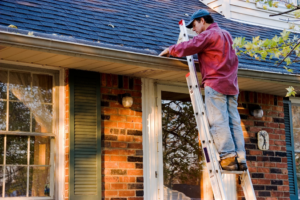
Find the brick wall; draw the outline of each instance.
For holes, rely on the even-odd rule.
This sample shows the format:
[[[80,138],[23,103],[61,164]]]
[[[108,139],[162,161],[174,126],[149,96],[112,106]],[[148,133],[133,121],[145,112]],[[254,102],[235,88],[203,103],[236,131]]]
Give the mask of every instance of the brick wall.
[[[101,74],[101,90],[102,146],[102,196],[104,200],[143,200],[143,162],[142,139],[141,83],[140,79],[107,74]],[[69,182],[68,184],[69,174],[69,100],[68,69],[65,73],[66,110],[65,113],[65,188],[64,199],[68,200]],[[117,102],[117,94],[130,93],[133,98],[133,106],[130,108],[125,108]]]
[[[106,74],[102,74],[101,90],[102,96],[101,106],[102,106],[102,149],[102,169],[103,198],[106,200],[143,200],[143,167],[142,134],[141,90],[141,80],[136,78],[130,78],[125,76],[121,76]],[[133,98],[134,105],[130,108],[125,108],[117,102],[117,94],[130,93]]]
[[[284,124],[283,102],[283,98],[281,97],[271,95],[252,92],[241,92],[239,96],[239,111],[242,121],[242,126],[244,133],[247,158],[247,162],[256,194],[257,196],[257,200],[289,200],[289,193],[286,148]],[[269,137],[270,145],[269,150],[265,151],[259,150],[257,146],[257,133],[262,130],[269,132]],[[249,109],[248,111],[249,104],[259,104],[262,108],[264,112],[263,118],[255,118],[249,115]],[[243,191],[238,183],[238,199],[243,199]]]

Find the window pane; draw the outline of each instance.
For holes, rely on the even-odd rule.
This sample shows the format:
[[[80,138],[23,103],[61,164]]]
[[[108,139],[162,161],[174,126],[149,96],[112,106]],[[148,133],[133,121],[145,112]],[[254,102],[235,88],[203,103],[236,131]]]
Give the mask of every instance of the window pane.
[[[6,99],[7,97],[7,71],[0,70],[0,99]]]
[[[26,196],[27,182],[27,167],[19,166],[6,166],[5,169],[5,196],[7,197],[11,197]]]
[[[7,111],[7,102],[5,101],[0,101],[0,130],[6,130],[6,119],[7,113],[6,115]]]
[[[53,117],[52,109],[52,105],[41,105],[41,108],[40,108],[42,111],[40,116],[34,114],[36,113],[33,113],[32,118],[33,116],[32,123],[32,132],[47,133],[52,133],[52,115]],[[37,120],[34,118],[37,117]]]
[[[52,103],[52,94],[53,78],[52,76],[46,75],[33,74],[33,89],[34,96],[40,96],[37,98],[39,98],[45,103]]]
[[[30,94],[31,75],[30,73],[18,72],[10,72],[9,75],[9,99],[11,100],[30,101]]]
[[[0,165],[4,164],[3,163],[4,151],[4,137],[2,134],[0,137]]]
[[[296,151],[300,151],[300,105],[298,104],[293,104],[292,107],[292,113],[293,127],[294,143],[294,147]]]
[[[50,196],[50,167],[30,167],[29,182],[29,196],[36,197],[41,197]]]
[[[30,164],[33,165],[49,165],[50,161],[50,137],[36,136],[34,137],[30,137]]]
[[[26,165],[27,163],[27,149],[28,137],[26,136],[7,136],[7,141],[6,160],[6,164],[15,164]]]
[[[30,131],[30,110],[21,102],[10,102],[9,105],[9,131]]]
[[[2,194],[3,182],[3,166],[0,166],[0,197],[2,197],[2,196],[3,192]]]
[[[208,197],[204,198],[204,193],[210,194],[210,191],[203,192],[203,182],[209,181],[209,179],[203,177],[203,169],[205,166],[201,149],[199,146],[198,136],[198,132],[192,106],[190,99],[189,94],[185,94],[168,92],[162,92],[162,113],[163,163],[164,193],[164,199],[209,199]]]

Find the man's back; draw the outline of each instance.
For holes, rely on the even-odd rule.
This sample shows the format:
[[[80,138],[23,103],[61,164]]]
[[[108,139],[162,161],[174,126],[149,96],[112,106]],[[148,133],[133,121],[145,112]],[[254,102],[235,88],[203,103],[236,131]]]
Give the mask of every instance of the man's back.
[[[232,40],[231,36],[226,30],[220,29],[217,23],[212,23],[206,30],[200,34],[196,36],[188,42],[181,43],[170,47],[170,53],[172,56],[181,57],[189,55],[198,54],[199,65],[202,76],[202,85],[206,85],[223,94],[230,95],[234,95],[238,94],[237,72],[238,68],[238,59],[232,46]]]

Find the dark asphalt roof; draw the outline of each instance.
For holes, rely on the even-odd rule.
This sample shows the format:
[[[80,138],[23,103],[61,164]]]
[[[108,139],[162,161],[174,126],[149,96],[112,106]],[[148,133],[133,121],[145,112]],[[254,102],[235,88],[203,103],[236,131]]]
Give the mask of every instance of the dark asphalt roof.
[[[48,35],[54,37],[60,36],[78,42],[85,41],[96,46],[102,45],[113,48],[129,50],[152,54],[156,52],[157,54],[165,48],[177,42],[179,31],[178,22],[182,19],[189,20],[189,16],[195,11],[201,8],[208,9],[220,27],[227,30],[232,34],[233,38],[242,36],[249,40],[259,35],[263,38],[272,38],[275,34],[279,35],[281,30],[246,24],[226,19],[221,15],[209,8],[198,0],[110,0],[35,0],[0,0],[0,25],[7,27],[8,25],[12,24],[18,27],[18,29],[33,31],[46,37]],[[281,73],[287,73],[283,67],[276,67],[274,61],[267,61],[263,62],[243,57],[240,58],[240,68],[245,69]],[[290,68],[294,68],[294,73],[300,74],[300,64],[293,64]]]

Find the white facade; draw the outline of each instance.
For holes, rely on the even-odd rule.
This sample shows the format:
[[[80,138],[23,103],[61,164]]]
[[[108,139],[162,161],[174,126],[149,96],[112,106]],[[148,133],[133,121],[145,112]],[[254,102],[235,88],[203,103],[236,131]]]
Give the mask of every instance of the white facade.
[[[289,3],[297,5],[297,0],[274,0],[274,2],[278,1],[278,8],[271,7],[267,4],[265,4],[261,1],[255,2],[255,0],[247,0],[249,1],[243,0],[199,0],[203,3],[224,16],[229,19],[251,24],[278,29],[289,29],[289,24],[295,23],[295,29],[298,33],[300,31],[300,27],[297,26],[300,25],[300,20],[296,21],[294,15],[290,13],[288,14],[271,17],[268,15],[277,14],[281,12],[289,11],[284,4]],[[264,5],[268,7],[266,11],[263,7]],[[289,20],[289,23],[286,22]]]

